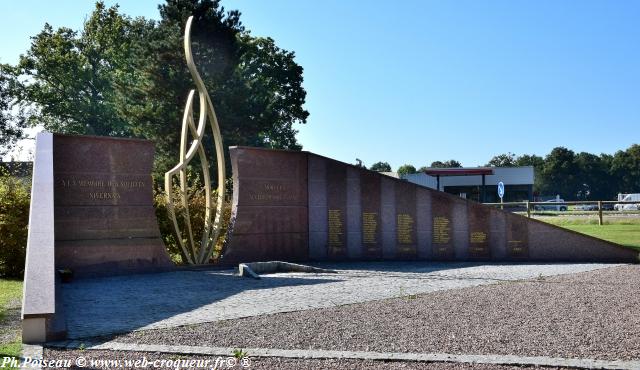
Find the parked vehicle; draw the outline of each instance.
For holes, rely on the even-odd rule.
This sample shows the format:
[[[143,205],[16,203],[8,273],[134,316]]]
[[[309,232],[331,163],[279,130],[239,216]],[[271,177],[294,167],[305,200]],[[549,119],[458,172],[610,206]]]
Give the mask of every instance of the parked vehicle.
[[[588,211],[597,211],[598,209],[598,205],[596,204],[582,204],[575,206],[575,210]],[[603,208],[604,210],[604,206],[603,204]]]
[[[640,208],[640,204],[615,204],[614,209],[619,211],[624,210],[637,210]],[[640,203],[640,193],[636,193],[632,194],[627,194],[619,200],[625,202],[636,202],[636,201]]]
[[[540,205],[536,205],[534,206],[534,210],[538,210],[540,211],[544,210],[559,211],[567,211],[567,205],[563,204],[553,204],[556,203],[564,203],[564,199],[555,198],[557,199],[553,199],[543,202],[546,203],[550,203],[547,205],[548,204]]]

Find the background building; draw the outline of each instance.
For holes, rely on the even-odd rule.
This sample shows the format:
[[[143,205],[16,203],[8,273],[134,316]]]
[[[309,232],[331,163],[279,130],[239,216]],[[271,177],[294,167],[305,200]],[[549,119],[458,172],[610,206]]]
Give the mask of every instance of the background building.
[[[400,177],[410,182],[456,195],[479,202],[499,202],[497,191],[497,185],[501,180],[505,185],[504,202],[533,200],[534,170],[532,166],[523,166],[521,167],[474,167],[452,168],[430,168],[421,173],[404,175]],[[399,177],[396,173],[385,173],[390,176]]]

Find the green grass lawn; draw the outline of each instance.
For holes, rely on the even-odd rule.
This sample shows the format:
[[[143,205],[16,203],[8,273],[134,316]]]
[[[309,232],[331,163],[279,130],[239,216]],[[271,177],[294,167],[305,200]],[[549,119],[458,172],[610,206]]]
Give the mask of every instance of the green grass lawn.
[[[16,280],[12,280],[0,279],[0,357],[11,356],[20,357],[21,347],[21,332],[19,316],[22,291],[22,281]]]
[[[551,217],[538,217],[539,220],[546,222],[588,235],[640,250],[640,218],[604,218],[604,225],[598,225],[595,218],[552,217]]]

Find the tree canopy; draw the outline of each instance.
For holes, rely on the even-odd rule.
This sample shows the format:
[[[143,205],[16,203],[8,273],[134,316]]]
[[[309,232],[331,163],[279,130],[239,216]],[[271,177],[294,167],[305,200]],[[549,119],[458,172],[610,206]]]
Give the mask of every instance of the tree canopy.
[[[0,66],[0,155],[4,155],[12,149],[17,141],[23,136],[21,125],[15,121],[10,108],[12,104],[13,98],[11,91],[13,87],[13,80],[11,76],[3,66]]]
[[[387,162],[376,162],[369,168],[370,170],[380,172],[391,172],[392,170],[390,164]]]
[[[509,153],[497,155],[492,158],[485,166],[498,167],[507,167],[516,166],[516,155],[510,152]]]
[[[435,161],[431,163],[430,167],[433,168],[461,168],[462,164],[459,162],[455,160],[451,159],[452,160],[444,161],[445,162],[439,161]]]
[[[214,104],[226,146],[245,145],[300,150],[293,124],[305,123],[309,114],[304,108],[306,93],[303,87],[303,69],[295,61],[295,54],[278,47],[273,39],[255,37],[241,24],[239,11],[225,11],[218,0],[167,0],[160,8],[160,21],[153,21],[142,18],[132,18],[120,13],[117,6],[107,7],[101,2],[96,3],[96,8],[80,30],[65,28],[54,29],[47,23],[39,34],[33,37],[31,46],[16,66],[4,66],[17,88],[8,90],[17,105],[20,115],[27,124],[39,124],[51,132],[146,138],[155,141],[157,153],[156,171],[162,173],[175,163],[182,116],[187,95],[194,85],[184,60],[183,39],[184,26],[188,17],[194,15],[193,40],[194,59]]]
[[[417,173],[417,172],[416,168],[413,165],[407,164],[400,166],[397,171],[397,172],[400,176],[409,174],[413,174]]]

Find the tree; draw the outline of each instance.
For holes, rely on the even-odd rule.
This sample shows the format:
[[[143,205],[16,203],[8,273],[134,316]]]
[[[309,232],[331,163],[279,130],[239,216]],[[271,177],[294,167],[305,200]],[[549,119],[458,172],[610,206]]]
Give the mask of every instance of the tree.
[[[542,179],[541,175],[544,165],[544,158],[536,155],[529,155],[525,154],[516,158],[515,165],[518,166],[532,166],[534,169],[534,180],[533,189],[534,193],[540,193]]]
[[[407,164],[404,165],[399,167],[397,171],[398,175],[402,176],[405,175],[409,174],[413,174],[417,173],[417,172],[416,168],[413,165]]]
[[[161,21],[154,29],[145,47],[144,58],[140,59],[138,67],[148,79],[141,89],[142,96],[151,95],[153,104],[146,103],[144,99],[130,99],[127,109],[137,122],[145,122],[140,128],[140,134],[157,142],[157,149],[163,158],[168,158],[168,163],[160,163],[156,166],[164,171],[176,161],[179,129],[187,93],[194,85],[184,62],[182,33],[188,16],[193,15],[193,49],[195,61],[213,102],[220,123],[225,146],[242,145],[300,150],[300,146],[295,137],[294,123],[305,123],[309,113],[302,107],[307,93],[302,86],[302,68],[294,60],[295,54],[277,47],[272,38],[253,38],[240,22],[240,13],[236,11],[225,12],[217,0],[170,0],[160,7]],[[207,152],[214,152],[211,145]]]
[[[386,162],[376,162],[368,169],[370,170],[380,172],[391,172],[392,170],[390,164]]]
[[[624,193],[635,193],[640,192],[640,145],[634,144],[624,151],[619,151],[615,153],[611,161],[610,173],[613,178],[617,180],[617,192]]]
[[[462,164],[461,163],[457,161],[452,159],[453,160],[444,161],[446,162],[436,161],[431,163],[431,168],[461,168]]]
[[[582,152],[576,155],[575,160],[578,171],[576,178],[578,187],[575,191],[577,199],[584,200],[595,200],[608,199],[612,197],[610,189],[610,179],[608,173],[609,165],[606,156],[598,156],[590,153]]]
[[[555,147],[546,157],[544,167],[539,175],[541,178],[541,191],[546,194],[558,194],[570,200],[577,197],[579,191],[578,166],[576,162],[575,153],[567,148],[561,147]]]
[[[8,66],[0,65],[0,156],[4,155],[11,150],[19,139],[23,138],[23,133],[21,124],[13,114],[11,114],[11,109],[13,101],[11,94],[11,90],[15,84],[15,81],[10,73],[8,73]]]
[[[80,31],[63,28],[55,30],[47,23],[41,33],[33,38],[31,47],[14,69],[13,77],[24,82],[14,97],[20,101],[21,113],[33,124],[40,124],[52,132],[147,138],[156,142],[156,173],[161,174],[176,163],[182,116],[187,95],[194,84],[184,61],[183,32],[188,16],[194,15],[192,41],[195,61],[213,102],[220,124],[225,146],[244,145],[300,150],[292,124],[306,122],[309,113],[303,108],[306,93],[302,85],[302,68],[294,61],[295,53],[278,48],[273,39],[253,37],[241,24],[239,11],[224,11],[218,0],[169,0],[160,7],[161,20],[156,22],[139,18],[133,19],[119,13],[117,6],[107,8],[100,1]],[[208,144],[208,153],[213,153],[213,146]]]
[[[131,63],[134,57],[136,40],[144,37],[143,27],[135,27],[132,21],[121,16],[117,11],[117,7],[107,8],[99,1],[94,12],[84,24],[83,30],[79,32],[66,28],[55,30],[47,23],[39,34],[32,38],[31,48],[23,55],[14,71],[23,83],[21,87],[15,90],[20,104],[21,111],[32,125],[42,124],[48,131],[76,134],[88,134],[110,136],[131,136],[132,130],[131,125],[127,118],[118,114],[116,96],[119,77],[127,75],[132,69]]]
[[[494,156],[485,166],[498,167],[509,167],[516,166],[516,155],[510,152],[507,153]]]

